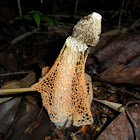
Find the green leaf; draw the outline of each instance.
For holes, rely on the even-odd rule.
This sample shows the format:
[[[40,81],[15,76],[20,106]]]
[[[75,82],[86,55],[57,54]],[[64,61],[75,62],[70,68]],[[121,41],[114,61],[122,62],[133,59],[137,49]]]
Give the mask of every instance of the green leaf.
[[[36,12],[40,15],[43,16],[45,15],[41,12],[37,10]]]
[[[43,17],[42,19],[49,23],[50,25],[54,25],[54,23],[53,19],[52,19],[48,17]]]
[[[39,14],[35,12],[33,15],[33,17],[38,27],[40,26],[40,18]]]
[[[28,14],[33,14],[37,11],[32,10],[27,13]]]
[[[22,17],[27,20],[32,20],[31,16],[30,15],[26,15]]]

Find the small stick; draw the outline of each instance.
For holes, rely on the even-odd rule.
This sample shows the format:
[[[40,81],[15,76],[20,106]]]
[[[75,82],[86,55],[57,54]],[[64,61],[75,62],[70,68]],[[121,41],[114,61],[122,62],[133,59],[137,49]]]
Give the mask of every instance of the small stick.
[[[120,11],[119,19],[118,24],[118,28],[120,28],[121,22],[121,18],[124,5],[125,1],[126,0],[122,0],[122,5]]]
[[[32,35],[34,33],[39,31],[40,29],[41,28],[36,28],[32,30],[32,31],[24,33],[25,34],[20,35],[14,39],[12,40],[10,44],[12,45],[10,46],[14,45],[22,40],[28,36]]]
[[[0,96],[6,95],[10,95],[17,94],[24,92],[29,92],[36,91],[36,89],[30,87],[28,88],[23,88],[9,89],[0,89]]]
[[[23,71],[19,72],[14,72],[8,73],[0,74],[0,76],[6,76],[13,75],[24,74],[32,72],[30,71]]]
[[[78,4],[78,0],[76,0],[75,5],[74,15],[73,24],[75,21],[75,19],[77,11]]]
[[[20,0],[17,0],[19,12],[19,16],[22,16],[22,12],[21,7]]]

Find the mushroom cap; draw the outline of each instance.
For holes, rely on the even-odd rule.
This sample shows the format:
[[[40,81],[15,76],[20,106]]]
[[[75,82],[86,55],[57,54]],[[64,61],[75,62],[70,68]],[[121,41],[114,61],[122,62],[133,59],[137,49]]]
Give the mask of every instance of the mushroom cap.
[[[86,16],[81,19],[80,20],[74,27],[73,29],[72,36],[73,37],[78,41],[84,44],[92,46],[96,46],[96,45],[98,42],[100,37],[101,31],[101,19],[102,19],[101,15],[95,12],[91,13],[90,15]]]

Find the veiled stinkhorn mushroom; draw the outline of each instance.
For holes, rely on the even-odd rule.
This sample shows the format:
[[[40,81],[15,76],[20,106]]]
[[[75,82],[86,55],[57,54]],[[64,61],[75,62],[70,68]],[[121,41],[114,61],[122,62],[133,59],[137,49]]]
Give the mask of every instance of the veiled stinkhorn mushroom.
[[[93,118],[90,109],[90,104],[93,98],[93,94],[91,89],[90,78],[87,74],[84,74],[85,68],[85,64],[89,49],[87,45],[94,46],[98,43],[101,31],[101,16],[97,13],[93,12],[93,13],[81,19],[74,28],[72,35],[67,38],[61,51],[59,55],[54,64],[46,75],[40,79],[38,83],[34,84],[35,85],[31,86],[41,93],[42,98],[43,102],[43,106],[47,109],[50,119],[58,128],[62,128],[65,124],[65,127],[69,127],[73,123],[74,127],[75,126],[89,125],[93,123]]]

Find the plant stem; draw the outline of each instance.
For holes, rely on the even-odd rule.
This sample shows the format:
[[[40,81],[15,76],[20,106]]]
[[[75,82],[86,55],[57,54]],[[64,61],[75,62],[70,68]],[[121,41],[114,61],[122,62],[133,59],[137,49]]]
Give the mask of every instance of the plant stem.
[[[22,15],[21,7],[20,0],[17,0],[18,4],[19,14],[19,16],[23,16]]]

